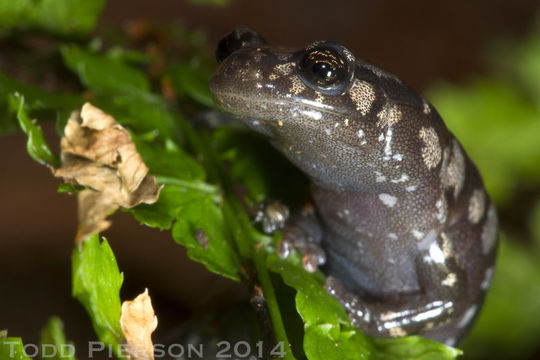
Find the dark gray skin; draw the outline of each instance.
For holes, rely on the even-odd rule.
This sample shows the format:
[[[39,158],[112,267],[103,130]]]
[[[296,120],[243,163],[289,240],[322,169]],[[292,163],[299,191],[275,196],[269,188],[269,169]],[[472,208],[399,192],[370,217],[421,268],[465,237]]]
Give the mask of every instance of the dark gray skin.
[[[211,80],[210,86],[217,105],[221,110],[239,116],[245,124],[266,136],[270,142],[311,179],[315,211],[305,211],[285,228],[282,254],[287,255],[291,245],[303,251],[307,270],[314,271],[320,264],[328,278],[325,288],[344,305],[355,325],[372,336],[393,337],[417,334],[451,345],[456,345],[468,331],[481,306],[492,277],[497,245],[497,215],[477,170],[431,104],[406,86],[395,76],[357,59],[344,47],[330,42],[318,42],[297,50],[268,46],[259,35],[248,29],[240,28],[221,41],[217,57],[222,61]]]

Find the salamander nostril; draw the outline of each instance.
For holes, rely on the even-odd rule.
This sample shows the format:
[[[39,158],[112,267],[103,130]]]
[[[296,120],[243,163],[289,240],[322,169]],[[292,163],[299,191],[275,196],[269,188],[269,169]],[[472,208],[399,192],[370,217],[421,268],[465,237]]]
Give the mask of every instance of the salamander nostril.
[[[216,60],[220,63],[232,53],[237,50],[244,48],[261,46],[266,44],[266,41],[256,32],[246,27],[238,27],[219,41],[216,52]]]

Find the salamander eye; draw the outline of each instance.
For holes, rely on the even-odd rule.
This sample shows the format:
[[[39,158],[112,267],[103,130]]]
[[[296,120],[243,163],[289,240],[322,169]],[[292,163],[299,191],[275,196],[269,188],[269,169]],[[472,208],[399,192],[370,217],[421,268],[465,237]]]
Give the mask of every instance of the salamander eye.
[[[300,72],[300,76],[305,84],[315,90],[326,94],[335,95],[344,92],[349,86],[354,75],[355,60],[353,55],[345,48],[339,45],[328,42],[323,42],[309,46],[303,51],[301,59],[297,62]]]
[[[216,56],[218,63],[220,63],[233,52],[243,48],[256,47],[265,45],[266,41],[255,31],[245,27],[238,27],[229,34],[220,40],[216,52]]]

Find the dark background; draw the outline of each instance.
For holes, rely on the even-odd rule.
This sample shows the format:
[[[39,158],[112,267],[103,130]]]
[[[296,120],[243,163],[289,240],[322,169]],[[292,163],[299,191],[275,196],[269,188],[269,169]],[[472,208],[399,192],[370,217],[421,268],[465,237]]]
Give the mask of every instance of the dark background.
[[[244,25],[258,30],[272,44],[300,46],[315,40],[334,40],[346,45],[356,55],[396,74],[413,88],[420,91],[439,79],[457,83],[489,70],[484,56],[486,48],[500,37],[520,39],[530,30],[538,10],[538,2],[533,0],[511,1],[465,0],[440,2],[427,0],[414,2],[396,1],[275,1],[233,0],[232,6],[223,9],[190,5],[186,1],[170,0],[151,1],[137,0],[115,0],[108,3],[100,21],[100,28],[108,26],[123,26],[128,20],[141,19],[164,23],[181,20],[190,28],[204,30],[208,35],[210,44],[214,44],[234,27]],[[26,137],[20,134],[0,138],[0,280],[0,330],[7,328],[11,336],[21,336],[25,343],[37,343],[41,328],[52,314],[57,314],[64,320],[68,337],[78,343],[95,337],[85,310],[71,297],[70,258],[76,226],[76,198],[56,193],[57,181],[48,170],[31,160],[25,150]],[[113,227],[104,234],[109,240],[125,277],[122,298],[133,297],[148,286],[159,318],[161,334],[172,330],[192,313],[216,306],[226,306],[246,296],[240,286],[208,272],[200,265],[189,260],[183,248],[174,244],[168,232],[161,232],[140,226],[128,215],[119,213],[113,217]],[[47,124],[46,131],[51,136],[54,130]]]

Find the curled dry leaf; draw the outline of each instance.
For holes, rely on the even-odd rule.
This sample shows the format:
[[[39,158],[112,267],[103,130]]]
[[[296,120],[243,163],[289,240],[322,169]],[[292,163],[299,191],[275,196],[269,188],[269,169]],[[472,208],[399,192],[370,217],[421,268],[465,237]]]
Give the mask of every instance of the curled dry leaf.
[[[148,294],[147,288],[145,292],[136,297],[133,301],[123,301],[120,322],[122,331],[127,341],[127,350],[130,360],[154,360],[154,351],[151,336],[152,332],[157,328],[158,321],[151,304],[151,299]]]
[[[131,139],[129,133],[110,116],[89,103],[85,103],[80,112],[76,111],[72,113],[64,130],[64,136],[61,141],[61,153],[62,165],[59,169],[53,170],[54,176],[61,177],[66,181],[73,182],[89,188],[79,192],[79,224],[76,240],[78,242],[88,235],[104,230],[110,226],[110,222],[106,220],[107,215],[119,207],[130,208],[140,203],[150,204],[157,201],[162,186],[156,185],[156,177],[147,175],[148,170]]]

